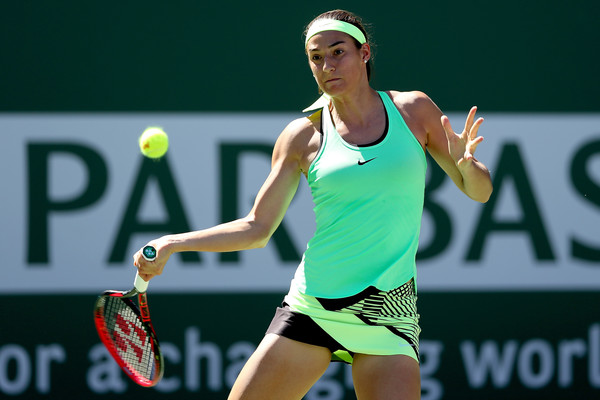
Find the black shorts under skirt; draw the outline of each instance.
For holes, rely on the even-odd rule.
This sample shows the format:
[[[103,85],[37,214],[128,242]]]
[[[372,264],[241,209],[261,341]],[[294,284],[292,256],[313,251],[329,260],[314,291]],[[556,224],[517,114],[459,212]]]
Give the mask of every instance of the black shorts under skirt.
[[[413,280],[397,288],[386,292],[370,287],[355,296],[338,299],[321,299],[297,292],[292,288],[286,297],[281,307],[277,307],[275,315],[266,333],[272,333],[300,342],[327,348],[332,352],[332,361],[343,361],[351,364],[355,353],[382,355],[404,354],[419,361],[418,348],[418,337],[420,330],[418,323],[419,316],[416,312],[416,297]]]

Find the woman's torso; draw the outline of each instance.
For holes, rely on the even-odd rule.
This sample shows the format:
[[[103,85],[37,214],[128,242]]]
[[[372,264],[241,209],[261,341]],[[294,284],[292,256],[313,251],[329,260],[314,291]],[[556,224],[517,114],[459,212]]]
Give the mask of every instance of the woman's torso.
[[[418,117],[416,110],[417,105],[414,101],[414,96],[409,92],[405,92],[387,91],[386,93],[393,101],[399,113],[410,130],[421,145],[424,151],[426,147],[427,135],[423,122]],[[309,122],[310,128],[304,131],[310,137],[305,140],[306,146],[302,151],[300,163],[302,172],[306,176],[309,168],[318,152],[322,141],[322,122],[321,120],[322,114],[320,110],[307,118]],[[366,144],[376,141],[383,134],[383,130],[379,130],[364,139],[358,140],[347,139],[347,137],[342,131],[340,134],[343,139],[350,143],[357,144]]]
[[[329,108],[322,111],[323,140],[306,172],[315,205],[314,209],[317,226],[315,234],[309,243],[302,262],[294,279],[297,286],[305,293],[320,297],[351,295],[371,285],[383,290],[388,290],[405,282],[415,275],[414,258],[416,253],[422,212],[426,164],[423,148],[408,126],[387,94],[380,92],[381,100],[385,107],[386,128],[375,142],[359,146],[347,142],[337,130]]]

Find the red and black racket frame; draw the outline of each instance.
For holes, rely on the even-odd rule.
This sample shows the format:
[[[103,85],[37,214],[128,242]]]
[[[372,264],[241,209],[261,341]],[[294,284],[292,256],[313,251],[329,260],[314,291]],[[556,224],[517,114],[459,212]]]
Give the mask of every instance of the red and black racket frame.
[[[100,339],[119,366],[132,380],[141,386],[146,387],[151,387],[156,385],[162,378],[164,371],[164,361],[157,337],[156,333],[151,322],[146,292],[141,293],[134,289],[128,292],[109,290],[104,292],[100,297],[116,297],[121,299],[141,319],[142,323],[146,328],[153,351],[157,368],[152,379],[149,379],[131,370],[123,359],[119,356],[113,340],[110,333],[107,328],[102,310],[98,307],[95,308],[94,317],[96,328]],[[138,297],[139,309],[131,299],[131,298],[137,295]]]

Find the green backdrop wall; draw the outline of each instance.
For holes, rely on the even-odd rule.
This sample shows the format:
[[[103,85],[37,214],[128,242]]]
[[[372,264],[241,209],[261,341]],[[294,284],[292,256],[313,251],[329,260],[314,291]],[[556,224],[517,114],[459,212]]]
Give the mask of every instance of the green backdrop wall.
[[[499,2],[460,1],[320,1],[284,2],[271,0],[214,2],[198,1],[66,1],[57,2],[33,1],[3,2],[0,6],[0,36],[2,40],[0,71],[0,111],[69,111],[144,110],[149,111],[262,110],[299,110],[311,102],[316,94],[316,87],[307,67],[303,52],[302,32],[306,24],[316,15],[329,9],[342,8],[354,11],[371,24],[377,50],[373,85],[380,89],[419,90],[427,92],[444,111],[464,110],[476,103],[482,110],[505,111],[599,111],[600,105],[598,69],[600,54],[597,50],[600,34],[597,20],[600,4],[595,0],[550,1],[510,0]]]
[[[251,112],[299,110],[316,98],[316,89],[303,53],[302,32],[306,23],[322,11],[339,7],[354,11],[371,23],[376,45],[374,84],[377,89],[424,90],[446,111],[465,111],[475,103],[481,111],[542,112],[600,112],[599,1],[546,1],[508,0],[501,2],[455,1],[392,2],[388,1],[299,2],[261,1],[83,1],[67,0],[59,2],[23,1],[0,3],[0,112],[169,111],[220,111]],[[166,386],[159,390],[136,388],[105,359],[93,328],[91,310],[96,293],[38,296],[13,293],[0,294],[0,397],[24,399],[165,398],[223,398],[246,354],[260,339],[283,293],[242,293],[163,294],[151,295],[151,310],[167,353]],[[598,291],[502,292],[423,292],[420,297],[423,333],[423,399],[550,399],[597,398],[600,388],[600,320]],[[306,399],[354,399],[345,370],[335,367]],[[234,321],[215,314],[234,315],[238,304],[250,305],[253,310]],[[195,315],[190,321],[172,309],[182,304]],[[0,280],[10,268],[6,263],[0,266]],[[2,235],[16,240],[3,225]]]
[[[149,295],[152,315],[165,354],[166,370],[161,386],[154,389],[137,387],[124,376],[99,343],[91,319],[94,296],[1,296],[4,317],[14,321],[2,329],[0,348],[0,394],[21,400],[36,399],[224,399],[245,359],[259,342],[282,294],[240,294],[234,295]],[[599,293],[447,293],[423,293],[419,298],[422,317],[421,364],[423,399],[550,400],[597,399],[600,392],[600,324],[597,313],[583,311],[587,305],[599,303]],[[336,362],[307,396],[305,400],[330,400],[355,399],[345,365]],[[240,303],[250,308],[252,312],[239,312]],[[182,319],[181,308],[190,315]],[[236,315],[225,319],[219,314]]]

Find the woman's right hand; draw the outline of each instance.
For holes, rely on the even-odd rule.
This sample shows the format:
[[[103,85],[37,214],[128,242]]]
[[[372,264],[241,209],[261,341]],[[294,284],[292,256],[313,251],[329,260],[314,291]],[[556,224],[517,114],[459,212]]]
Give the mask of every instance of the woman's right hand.
[[[149,242],[145,245],[133,255],[133,264],[138,270],[140,277],[145,281],[149,281],[154,277],[162,274],[164,268],[171,254],[168,249],[168,240],[164,237]],[[142,256],[142,249],[147,246],[151,246],[155,248],[157,253],[156,257],[153,261],[149,261]]]

